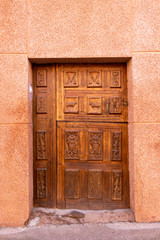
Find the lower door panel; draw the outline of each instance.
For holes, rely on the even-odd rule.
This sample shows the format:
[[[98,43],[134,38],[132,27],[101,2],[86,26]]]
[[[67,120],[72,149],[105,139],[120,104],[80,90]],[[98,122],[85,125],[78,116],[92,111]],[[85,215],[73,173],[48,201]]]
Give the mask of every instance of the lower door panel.
[[[128,164],[127,124],[115,123],[116,124],[108,123],[84,122],[57,122],[57,208],[91,209],[106,209],[127,208],[129,207]]]

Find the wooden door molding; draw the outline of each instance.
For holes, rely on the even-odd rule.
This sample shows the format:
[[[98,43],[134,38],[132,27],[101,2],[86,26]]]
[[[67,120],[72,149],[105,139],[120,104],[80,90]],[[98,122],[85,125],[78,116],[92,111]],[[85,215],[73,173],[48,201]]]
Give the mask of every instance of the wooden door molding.
[[[58,122],[57,127],[57,162],[58,160],[57,168],[57,208],[99,209],[97,210],[104,209],[129,208],[128,180],[128,171],[127,134],[127,124],[116,123],[78,122]],[[123,146],[127,149],[123,150],[122,146]]]
[[[38,66],[39,65],[33,67],[33,81],[34,91],[33,108],[34,130],[34,192],[34,202],[35,206],[44,207],[56,207],[56,116],[56,100],[55,77],[55,66],[44,65]]]
[[[129,187],[128,164],[128,138],[127,131],[128,127],[127,123],[128,119],[126,67],[122,64],[59,64],[55,65],[38,65],[33,68],[34,76],[34,187],[34,196],[35,206],[66,208],[93,209],[104,209],[129,208]]]
[[[57,120],[62,121],[94,121],[117,122],[128,122],[127,92],[127,86],[126,71],[125,66],[121,64],[113,65],[100,65],[102,64],[92,65],[87,64],[82,65],[66,64],[57,66],[58,77],[57,82]]]

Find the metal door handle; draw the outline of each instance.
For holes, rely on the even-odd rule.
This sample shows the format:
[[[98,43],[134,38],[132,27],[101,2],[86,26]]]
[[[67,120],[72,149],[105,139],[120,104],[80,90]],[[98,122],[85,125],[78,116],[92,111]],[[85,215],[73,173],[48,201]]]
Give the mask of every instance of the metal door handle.
[[[128,106],[128,101],[126,99],[126,102],[123,98],[122,103],[123,106]]]

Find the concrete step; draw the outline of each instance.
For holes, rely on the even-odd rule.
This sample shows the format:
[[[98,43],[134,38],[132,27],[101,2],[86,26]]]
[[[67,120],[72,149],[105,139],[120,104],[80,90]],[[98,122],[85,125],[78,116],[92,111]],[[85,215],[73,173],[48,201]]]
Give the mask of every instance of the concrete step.
[[[61,225],[64,224],[74,224],[95,223],[105,223],[124,222],[134,222],[135,220],[133,212],[129,209],[115,210],[96,210],[98,211],[91,210],[87,210],[67,209],[54,209],[38,208],[34,208],[31,213],[29,220],[26,223],[27,226],[37,226],[47,224]]]

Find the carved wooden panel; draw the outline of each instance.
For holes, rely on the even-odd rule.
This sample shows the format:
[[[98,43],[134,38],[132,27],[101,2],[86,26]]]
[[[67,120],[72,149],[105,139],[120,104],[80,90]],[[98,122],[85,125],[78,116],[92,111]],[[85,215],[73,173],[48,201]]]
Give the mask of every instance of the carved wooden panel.
[[[120,161],[121,159],[121,132],[111,132],[111,160],[114,161]]]
[[[55,65],[35,65],[34,63],[33,70],[33,136],[34,144],[33,142],[34,174],[34,201],[35,207],[56,207],[56,91],[55,76],[56,78],[55,69]]]
[[[126,69],[125,64],[71,64],[46,65],[34,65],[33,80],[34,88],[34,176],[35,190],[34,195],[36,207],[45,207],[81,209],[108,209],[129,208],[128,179],[128,172],[127,129],[127,116],[128,110],[127,103],[127,90]]]
[[[79,198],[79,192],[80,178],[79,171],[74,170],[74,171],[65,170],[65,198]]]
[[[40,199],[45,199],[46,197],[46,185],[47,187],[46,180],[46,168],[42,168],[44,169],[37,169],[37,198]]]
[[[78,72],[74,71],[76,72],[72,71],[64,71],[64,87],[67,87],[65,88],[70,87],[78,87],[79,83],[78,82]]]
[[[61,64],[58,69],[57,80],[57,120],[63,121],[88,121],[127,122],[128,118],[127,113],[128,113],[127,100],[127,88],[126,73],[123,64],[112,65],[102,64],[93,65],[89,64]],[[122,99],[126,99],[124,103],[120,103]],[[76,113],[76,117],[72,115]],[[78,100],[74,98],[75,96]]]
[[[102,106],[101,102],[102,102],[100,97],[96,98],[97,97],[89,97],[88,100],[88,114],[101,114],[102,112]]]
[[[79,131],[65,131],[65,159],[79,159]]]
[[[121,80],[120,71],[111,71],[111,84],[110,82],[111,86],[112,87],[117,88],[121,87]]]
[[[47,85],[47,73],[45,69],[38,69],[37,72],[37,87],[46,87]]]
[[[103,157],[102,144],[103,139],[102,132],[88,132],[88,145],[89,143],[88,150],[88,159],[91,160],[102,160]]]
[[[37,159],[47,159],[47,131],[42,130],[38,130],[37,133]]]
[[[88,71],[87,74],[87,86],[90,87],[102,87],[102,78],[101,71]]]
[[[58,156],[57,160],[58,164],[57,166],[58,172],[57,199],[58,207],[62,208],[95,209],[112,209],[129,207],[128,200],[128,175],[125,164],[127,164],[127,137],[126,132],[127,128],[127,124],[115,123],[85,122],[59,121],[57,124],[58,148]],[[121,146],[122,142],[125,142],[125,148],[121,152]],[[123,182],[122,179],[122,168],[123,170]]]
[[[109,112],[112,114],[120,114],[122,112],[121,105],[121,98],[119,97],[110,97],[109,100]]]
[[[77,113],[79,112],[79,104],[78,97],[65,97],[65,107],[64,112],[67,113],[74,113],[72,114]]]
[[[47,97],[45,96],[37,96],[37,113],[47,113]]]
[[[96,198],[101,199],[102,197],[102,184],[103,186],[102,182],[103,180],[102,175],[102,171],[89,171],[88,176],[88,198]]]
[[[112,170],[112,200],[121,200],[122,198],[122,171],[118,170],[114,170],[113,172]]]

